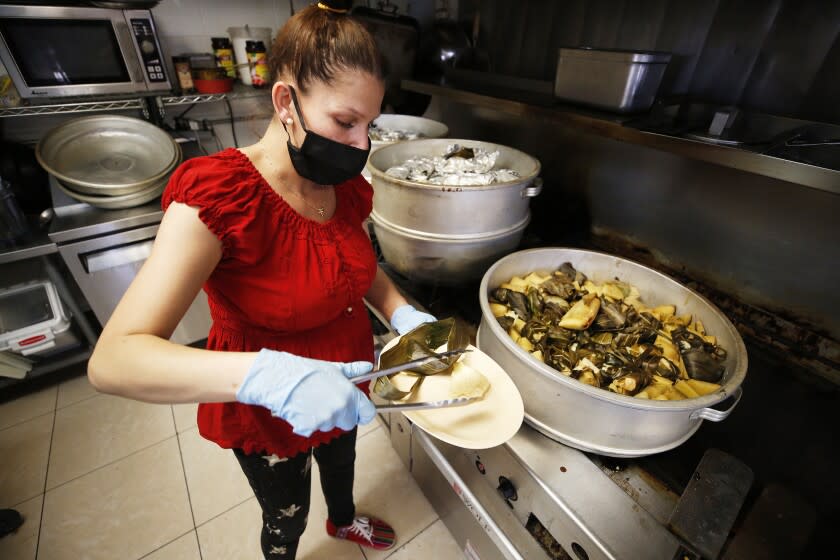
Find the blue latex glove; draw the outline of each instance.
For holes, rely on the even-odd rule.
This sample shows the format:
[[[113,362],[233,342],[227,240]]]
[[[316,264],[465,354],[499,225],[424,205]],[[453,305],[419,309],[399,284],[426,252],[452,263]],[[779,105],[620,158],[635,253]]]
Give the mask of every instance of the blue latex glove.
[[[349,430],[361,423],[370,422],[375,416],[375,407],[370,401],[348,378],[370,372],[373,364],[366,362],[355,362],[347,363],[323,361],[300,357],[292,354],[262,349],[244,379],[236,394],[236,399],[242,403],[262,406],[269,409],[273,415],[289,422],[296,434],[307,437],[317,430],[328,431],[336,427]]]
[[[421,324],[438,321],[435,317],[427,313],[419,311],[409,304],[405,304],[397,308],[392,315],[390,322],[392,327],[396,330],[398,334],[402,335],[412,330]]]

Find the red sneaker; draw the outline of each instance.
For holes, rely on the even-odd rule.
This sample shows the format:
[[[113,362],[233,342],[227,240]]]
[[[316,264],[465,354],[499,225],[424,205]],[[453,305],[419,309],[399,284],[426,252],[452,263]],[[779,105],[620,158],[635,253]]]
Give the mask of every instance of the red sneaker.
[[[393,547],[396,541],[395,531],[389,524],[377,518],[365,516],[356,516],[351,525],[337,527],[327,518],[326,527],[327,533],[336,538],[349,540],[358,544],[378,550],[387,550]]]

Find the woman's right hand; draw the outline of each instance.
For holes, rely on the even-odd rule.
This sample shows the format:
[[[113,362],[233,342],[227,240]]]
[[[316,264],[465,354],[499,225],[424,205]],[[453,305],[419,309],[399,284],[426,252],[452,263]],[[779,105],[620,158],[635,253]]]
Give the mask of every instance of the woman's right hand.
[[[368,362],[340,363],[305,358],[284,352],[263,349],[258,354],[236,393],[237,400],[243,403],[263,406],[269,409],[273,415],[288,422],[296,434],[307,437],[317,430],[328,431],[336,427],[349,430],[361,423],[371,422],[375,415],[375,407],[367,397],[347,379],[372,371],[372,364]]]

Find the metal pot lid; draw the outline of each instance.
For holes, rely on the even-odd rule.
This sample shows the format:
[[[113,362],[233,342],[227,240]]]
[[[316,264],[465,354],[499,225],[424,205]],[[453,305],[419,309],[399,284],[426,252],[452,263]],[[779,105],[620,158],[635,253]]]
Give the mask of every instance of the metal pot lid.
[[[37,145],[36,156],[40,164],[60,181],[78,191],[99,195],[108,194],[125,194],[149,186],[164,177],[181,161],[181,150],[175,141],[162,130],[143,120],[130,117],[114,115],[100,115],[75,119],[49,131]]]
[[[672,54],[667,52],[653,51],[636,51],[612,49],[596,49],[589,47],[582,47],[578,48],[560,48],[559,58],[570,57],[585,58],[591,60],[618,62],[651,63],[666,63],[670,61]]]
[[[428,138],[442,138],[447,136],[449,131],[448,126],[441,122],[426,118],[411,115],[395,114],[382,114],[375,119],[373,124],[386,131],[390,130],[419,133],[421,137],[414,140]],[[406,140],[375,140],[371,139],[372,146],[382,146]]]

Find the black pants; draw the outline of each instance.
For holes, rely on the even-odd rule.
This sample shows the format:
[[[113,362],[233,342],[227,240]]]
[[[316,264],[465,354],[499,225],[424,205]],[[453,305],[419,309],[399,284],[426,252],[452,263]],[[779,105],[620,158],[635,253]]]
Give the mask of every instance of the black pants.
[[[262,509],[263,524],[261,535],[261,546],[265,558],[274,560],[295,558],[299,540],[306,526],[309,511],[311,486],[310,467],[313,453],[318,463],[322,488],[326,501],[329,517],[336,526],[351,525],[355,514],[353,493],[356,429],[315,448],[312,452],[305,452],[289,458],[279,458],[258,453],[247,455],[240,449],[233,449]]]

